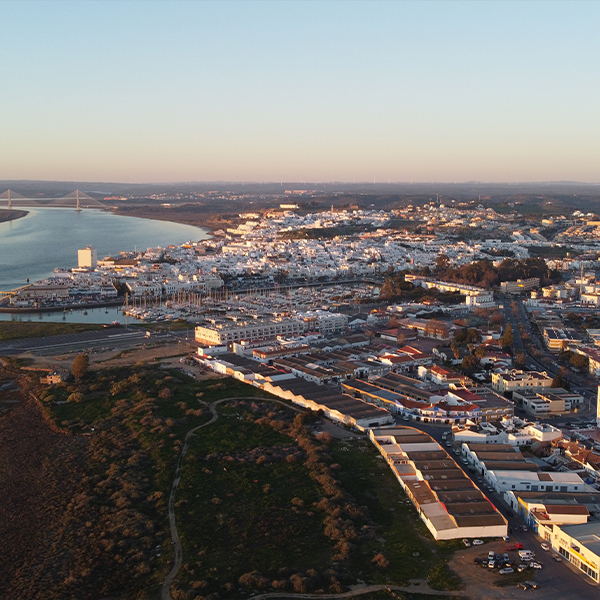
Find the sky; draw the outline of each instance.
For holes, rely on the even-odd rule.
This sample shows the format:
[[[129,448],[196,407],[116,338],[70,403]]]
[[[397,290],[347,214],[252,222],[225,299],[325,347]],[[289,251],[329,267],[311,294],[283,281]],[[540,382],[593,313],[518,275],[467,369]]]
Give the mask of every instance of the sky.
[[[386,1],[168,1],[4,1],[0,2],[0,180],[21,179],[140,182],[201,181],[491,182],[562,181],[600,182],[600,2]]]

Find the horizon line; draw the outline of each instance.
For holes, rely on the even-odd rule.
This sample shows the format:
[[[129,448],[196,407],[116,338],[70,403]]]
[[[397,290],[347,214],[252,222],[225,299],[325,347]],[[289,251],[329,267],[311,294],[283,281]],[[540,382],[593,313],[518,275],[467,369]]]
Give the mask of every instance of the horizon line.
[[[428,185],[543,185],[583,185],[600,186],[600,181],[560,180],[514,181],[489,181],[471,180],[450,182],[446,181],[356,181],[333,180],[315,181],[274,180],[270,181],[246,180],[185,180],[163,181],[123,181],[72,179],[1,179],[0,183],[4,184],[13,183],[81,183],[135,185],[203,185],[215,184],[240,185],[278,185],[282,187],[286,185],[306,186],[313,185],[349,185],[356,186],[405,185],[409,186]]]

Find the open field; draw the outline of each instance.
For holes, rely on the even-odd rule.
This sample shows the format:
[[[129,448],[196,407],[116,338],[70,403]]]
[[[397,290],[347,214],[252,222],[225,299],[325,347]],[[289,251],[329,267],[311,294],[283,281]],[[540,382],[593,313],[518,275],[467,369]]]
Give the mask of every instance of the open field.
[[[3,377],[19,379],[23,387],[39,394],[40,404],[25,395],[0,417],[3,455],[7,461],[0,470],[4,516],[0,539],[5,547],[11,546],[11,553],[2,553],[0,597],[38,599],[82,600],[103,597],[156,597],[171,561],[171,552],[166,503],[182,438],[190,428],[206,419],[196,394],[205,392],[217,396],[222,392],[175,371],[170,373],[148,366],[121,367],[88,373],[80,384],[41,389],[37,373],[12,371],[10,361]],[[240,393],[242,385],[233,381],[223,386],[230,393]],[[27,486],[31,489],[41,486],[40,493],[29,494]],[[39,482],[33,487],[26,482]]]
[[[33,338],[75,333],[86,331],[103,329],[103,325],[88,323],[64,323],[42,322],[37,323],[29,321],[25,322],[15,321],[0,321],[0,341],[9,341],[18,339]]]
[[[408,586],[410,580],[430,578],[433,589],[458,589],[461,582],[446,568],[446,561],[457,546],[456,542],[435,544],[391,474],[369,441],[338,428],[341,434],[334,437],[320,432],[323,424],[312,414],[295,416],[292,410],[258,400],[254,402],[230,402],[219,406],[220,419],[194,436],[182,472],[182,481],[176,504],[178,527],[183,544],[183,568],[178,575],[175,596],[201,592],[219,594],[219,598],[238,598],[243,592],[277,590],[299,593],[338,593],[357,581]]]
[[[156,598],[172,562],[166,504],[185,433],[211,418],[205,404],[233,397],[257,395],[257,401],[224,401],[217,407],[219,418],[192,436],[183,467],[174,510],[184,550],[183,561],[171,593],[174,599],[202,597],[233,599],[261,591],[308,590],[341,591],[358,582],[406,585],[410,579],[430,577],[431,588],[455,589],[460,583],[444,566],[456,544],[435,544],[371,444],[364,438],[329,423],[325,428],[317,416],[274,402],[259,401],[260,391],[231,379],[197,381],[180,372],[160,370],[148,362],[90,370],[79,383],[42,389],[36,373],[11,371],[14,360],[4,370],[5,377],[16,378],[40,398],[39,403],[23,395],[17,405],[2,414],[3,456],[22,456],[12,471],[0,470],[3,506],[11,507],[11,522],[32,535],[16,536],[1,528],[0,541],[15,550],[3,556],[2,572],[16,575],[0,580],[0,596],[37,599]],[[26,502],[10,484],[11,480],[39,481],[44,490]],[[36,432],[33,436],[18,435],[24,431]],[[378,594],[371,597],[410,597]]]

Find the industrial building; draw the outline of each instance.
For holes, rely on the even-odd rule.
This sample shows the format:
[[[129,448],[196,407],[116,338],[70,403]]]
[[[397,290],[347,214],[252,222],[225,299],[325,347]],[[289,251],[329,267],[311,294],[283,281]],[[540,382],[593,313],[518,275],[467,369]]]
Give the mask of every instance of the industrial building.
[[[427,434],[409,427],[397,427],[385,429],[373,429],[369,431],[369,437],[384,457],[425,524],[436,540],[444,540],[473,537],[496,537],[505,536],[507,532],[507,522],[485,495],[470,480],[441,446]]]

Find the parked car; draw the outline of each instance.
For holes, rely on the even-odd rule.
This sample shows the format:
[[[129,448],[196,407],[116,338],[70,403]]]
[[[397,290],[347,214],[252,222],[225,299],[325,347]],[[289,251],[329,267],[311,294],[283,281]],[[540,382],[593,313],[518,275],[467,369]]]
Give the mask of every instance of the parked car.
[[[520,589],[526,590],[537,589],[539,585],[529,581],[525,581],[527,582],[521,582],[517,584],[517,587],[522,588]]]
[[[535,556],[533,552],[529,550],[519,550],[519,557],[521,561],[525,562],[529,562],[534,560]]]
[[[494,559],[490,559],[488,562],[488,568],[492,568],[493,569],[496,565],[495,561]]]
[[[521,550],[523,549],[523,545],[521,543],[517,542],[515,544],[509,547],[506,547],[505,550],[507,552]]]
[[[478,539],[474,539],[472,543],[475,546],[482,545],[485,543],[482,540]]]
[[[471,544],[468,539],[462,539],[463,544],[467,547],[470,547],[471,545]]]
[[[542,569],[543,567],[542,563],[536,562],[531,562],[530,567],[534,568],[535,569]]]
[[[510,541],[510,536],[507,535],[503,537],[503,541],[507,542]]]
[[[528,568],[528,565],[524,564],[520,564],[517,568],[518,572],[520,573],[524,571]]]
[[[514,569],[510,567],[507,567],[500,570],[499,573],[503,575],[508,574],[514,573]]]
[[[561,557],[557,556],[559,555],[553,554],[552,557],[556,562],[562,562],[562,561]]]
[[[527,526],[523,525],[522,527],[521,525],[521,529],[523,532],[527,532],[528,530]]]
[[[503,559],[505,562],[509,562],[510,560],[509,555],[506,553],[503,554]]]
[[[495,552],[490,550],[488,554],[488,560],[494,560],[495,558]]]
[[[541,547],[544,551],[548,552],[550,549],[549,545],[547,543],[543,542],[542,544],[541,542]]]

